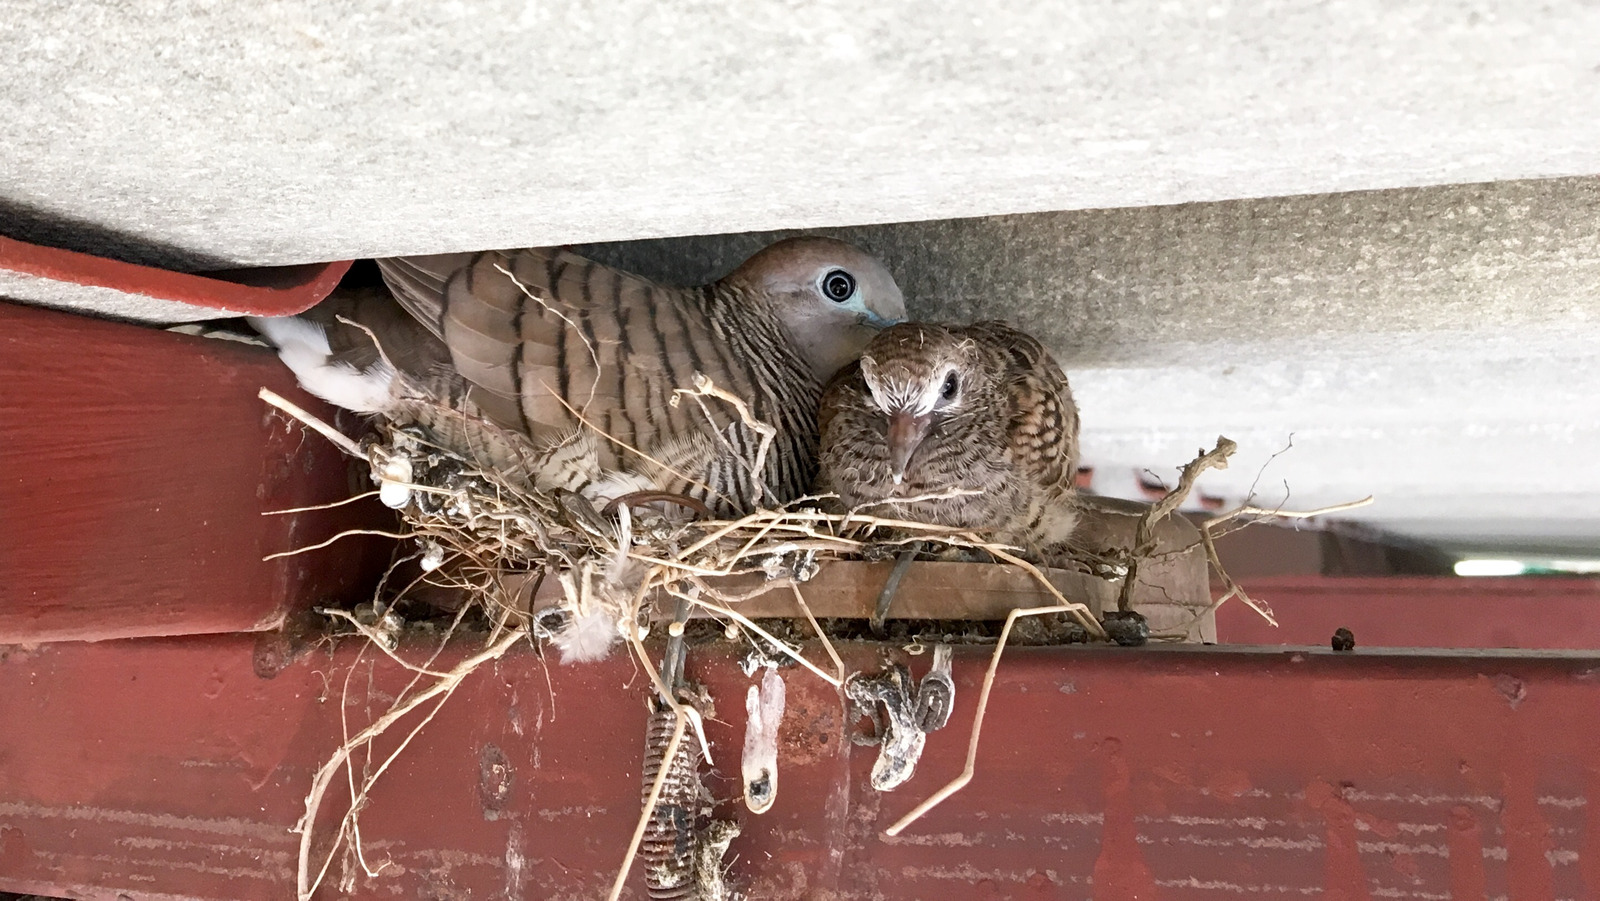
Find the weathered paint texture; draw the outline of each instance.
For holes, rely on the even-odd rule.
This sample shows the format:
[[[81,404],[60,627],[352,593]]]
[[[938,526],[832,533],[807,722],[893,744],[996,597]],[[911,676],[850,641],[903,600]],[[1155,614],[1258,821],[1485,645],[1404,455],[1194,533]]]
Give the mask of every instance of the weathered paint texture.
[[[1353,629],[1357,647],[1556,650],[1600,652],[1600,578],[1524,577],[1505,578],[1276,576],[1241,579],[1252,596],[1271,606],[1280,625],[1275,626],[1241,603],[1232,600],[1216,610],[1218,640],[1231,644],[1327,646],[1336,628]]]
[[[200,275],[164,269],[0,236],[0,298],[51,307],[79,309],[103,316],[164,322],[188,322],[234,315],[282,316],[303,312],[330,293],[350,267],[349,261],[307,264]],[[69,229],[67,234],[48,236],[81,242],[84,236]],[[0,229],[9,224],[0,203]]]
[[[1600,706],[1600,670],[1593,659],[1107,649],[1015,649],[1000,669],[973,783],[893,840],[881,830],[959,770],[986,652],[978,648],[956,654],[957,709],[949,728],[932,736],[916,776],[897,792],[878,795],[865,786],[875,751],[847,742],[838,694],[805,672],[787,670],[791,706],[780,734],[784,786],[771,813],[753,818],[739,802],[735,761],[746,676],[715,650],[692,653],[690,669],[722,703],[707,726],[720,769],[712,783],[726,813],[745,821],[731,857],[733,874],[762,899],[1056,899],[1060,901],[1213,901],[1231,898],[1427,899],[1508,897],[1523,901],[1596,898],[1600,835],[1590,799],[1600,782],[1600,752],[1585,725]],[[87,897],[284,898],[292,886],[298,820],[312,773],[339,742],[342,714],[353,731],[382,713],[409,678],[393,661],[349,642],[314,645],[269,678],[259,675],[250,638],[225,636],[54,645],[5,653],[0,668],[0,888]],[[562,667],[523,647],[470,677],[385,775],[361,818],[364,855],[377,876],[356,875],[356,897],[593,899],[614,873],[636,819],[646,680],[625,657],[586,667]],[[899,650],[871,645],[844,648],[847,665],[870,669]],[[326,829],[349,794],[340,780],[322,822]],[[400,649],[414,661],[429,651],[420,637]],[[470,650],[460,643],[445,650],[436,667]]]
[[[268,556],[320,543],[349,527],[392,528],[393,518],[373,501],[285,515],[263,514],[344,500],[360,489],[364,475],[329,442],[256,398],[260,387],[271,387],[354,433],[362,423],[295,390],[294,379],[269,350],[0,303],[0,573],[0,642],[33,642],[270,629],[312,604],[353,601],[370,591],[389,556],[388,544],[356,538],[327,549],[267,561]]]

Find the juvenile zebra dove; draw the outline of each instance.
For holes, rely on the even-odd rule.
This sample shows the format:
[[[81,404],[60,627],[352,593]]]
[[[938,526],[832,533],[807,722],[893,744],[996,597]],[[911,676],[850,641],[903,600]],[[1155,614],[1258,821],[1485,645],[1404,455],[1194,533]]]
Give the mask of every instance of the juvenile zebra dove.
[[[910,322],[887,329],[871,341],[858,362],[841,371],[825,391],[819,416],[822,436],[818,490],[836,493],[842,505],[878,515],[983,531],[1002,541],[1035,551],[1066,541],[1078,516],[1071,496],[1077,467],[1078,414],[1065,375],[1038,341],[997,321],[962,327]]]
[[[817,403],[823,383],[860,352],[879,329],[905,318],[903,295],[882,263],[851,245],[811,236],[770,245],[716,283],[694,288],[668,288],[555,248],[383,259],[377,262],[399,308],[378,292],[337,295],[304,319],[253,320],[308,390],[342,407],[425,424],[447,445],[519,474],[538,487],[578,490],[598,502],[639,491],[659,491],[693,498],[723,516],[790,499],[807,490],[815,473]],[[675,396],[675,390],[692,388],[697,373],[746,402],[753,417],[777,430],[759,479],[750,471],[760,440],[726,401]],[[505,431],[528,438],[527,447],[506,445]],[[368,328],[371,334],[334,319],[339,314]],[[485,420],[499,429],[472,427]]]

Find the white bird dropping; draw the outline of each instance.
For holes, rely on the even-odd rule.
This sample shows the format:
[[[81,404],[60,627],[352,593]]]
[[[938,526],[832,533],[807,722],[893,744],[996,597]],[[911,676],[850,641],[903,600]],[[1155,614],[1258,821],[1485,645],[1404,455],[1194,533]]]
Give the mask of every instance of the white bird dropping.
[[[391,508],[397,509],[402,508],[409,502],[411,495],[410,483],[413,477],[413,472],[410,460],[401,456],[395,456],[383,461],[377,469],[376,475],[380,485],[379,495],[382,503]]]
[[[752,685],[748,688],[746,703],[748,717],[741,768],[744,785],[744,797],[747,807],[755,814],[765,813],[774,804],[777,791],[777,750],[778,734],[786,703],[785,683],[774,667],[768,667],[759,685]]]

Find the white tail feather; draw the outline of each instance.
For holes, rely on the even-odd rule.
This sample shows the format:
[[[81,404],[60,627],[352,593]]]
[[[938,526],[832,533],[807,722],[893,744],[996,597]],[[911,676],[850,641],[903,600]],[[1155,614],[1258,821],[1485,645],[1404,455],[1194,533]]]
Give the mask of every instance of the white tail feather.
[[[323,326],[299,317],[252,318],[247,319],[254,328],[275,345],[282,360],[296,375],[301,386],[310,393],[338,406],[358,413],[381,413],[390,410],[394,404],[393,387],[395,372],[387,362],[381,359],[363,372],[346,363],[329,361],[331,351]]]

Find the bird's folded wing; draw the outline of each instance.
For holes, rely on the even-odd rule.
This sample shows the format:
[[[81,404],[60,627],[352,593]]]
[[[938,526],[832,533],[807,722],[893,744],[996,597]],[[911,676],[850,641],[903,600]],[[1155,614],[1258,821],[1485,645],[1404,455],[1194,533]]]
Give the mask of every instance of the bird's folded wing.
[[[458,372],[474,386],[473,401],[493,420],[536,437],[568,430],[582,420],[620,441],[643,449],[680,436],[688,426],[686,404],[671,405],[673,389],[690,387],[696,370],[715,377],[728,370],[725,347],[717,340],[702,308],[691,303],[693,293],[665,287],[560,250],[528,249],[477,254],[447,278],[438,300],[438,324]]]
[[[1010,378],[1007,385],[1010,410],[1010,440],[1023,465],[1032,475],[1036,483],[1051,491],[1065,492],[1071,489],[1076,476],[1078,452],[1078,413],[1065,375],[1043,345],[1031,336],[1000,323],[982,322],[973,327],[1010,356]]]
[[[348,365],[359,371],[364,371],[383,356],[399,371],[413,378],[429,376],[449,361],[448,351],[440,340],[394,303],[381,287],[340,288],[303,316],[324,328],[330,351],[329,362]]]
[[[443,338],[442,312],[445,287],[452,274],[472,263],[477,253],[453,253],[433,255],[387,258],[376,261],[385,282],[402,308],[437,337]]]

